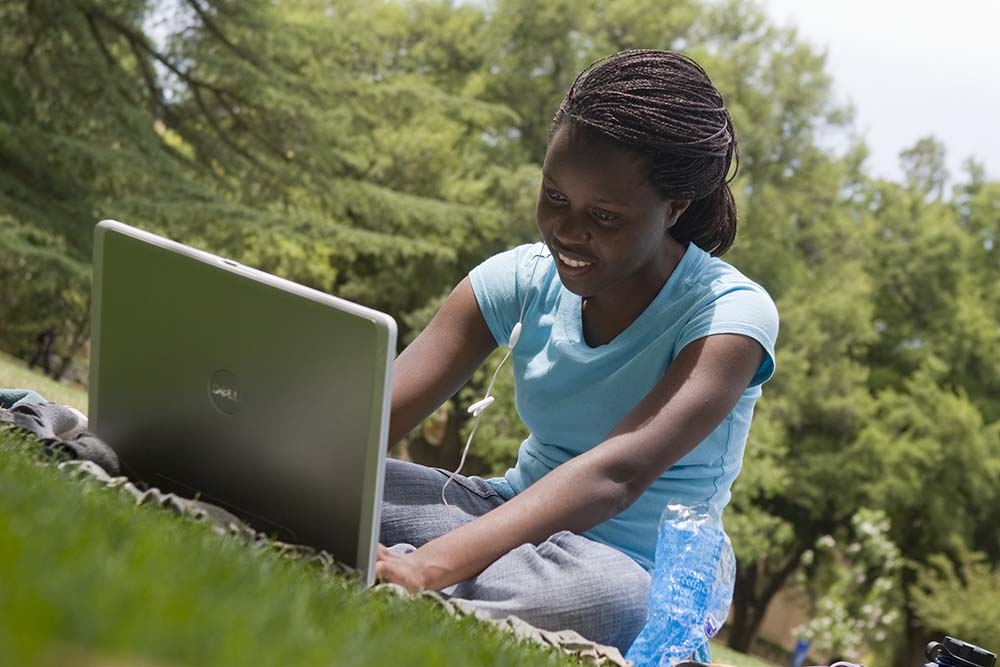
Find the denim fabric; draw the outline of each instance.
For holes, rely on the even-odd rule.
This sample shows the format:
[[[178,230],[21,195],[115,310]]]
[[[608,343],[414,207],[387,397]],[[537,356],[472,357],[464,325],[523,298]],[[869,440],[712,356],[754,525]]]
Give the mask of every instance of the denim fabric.
[[[555,631],[571,628],[590,640],[626,650],[645,622],[650,575],[632,559],[616,549],[567,531],[560,531],[538,545],[524,544],[507,553],[475,577],[444,589],[441,594],[470,601],[495,619],[513,615],[537,627]],[[380,541],[397,552],[408,552],[443,534],[488,512],[506,502],[480,477],[456,476],[447,489],[448,507],[441,503],[441,490],[450,472],[391,459],[387,461]]]

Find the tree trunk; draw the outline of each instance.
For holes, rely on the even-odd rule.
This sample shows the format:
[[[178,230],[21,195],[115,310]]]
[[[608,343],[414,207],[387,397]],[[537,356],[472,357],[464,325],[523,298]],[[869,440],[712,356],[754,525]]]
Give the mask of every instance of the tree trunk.
[[[759,631],[771,601],[798,567],[802,554],[808,547],[798,546],[776,572],[768,572],[764,562],[751,565],[741,575],[741,570],[738,566],[733,604],[734,608],[734,621],[728,640],[728,647],[745,653],[749,651]]]
[[[749,652],[750,645],[756,633],[756,628],[753,627],[755,614],[753,607],[753,590],[755,586],[757,571],[757,566],[752,566],[743,574],[738,566],[733,599],[733,621],[728,636],[728,645],[735,650],[745,653]]]
[[[86,307],[81,315],[76,321],[72,322],[72,332],[69,344],[64,349],[61,362],[58,368],[54,370],[52,375],[55,380],[61,380],[69,368],[71,363],[81,352],[89,339],[90,331],[90,297],[88,296],[86,302]]]
[[[903,631],[893,656],[893,667],[915,667],[927,662],[923,653],[924,646],[930,641],[943,639],[940,637],[925,637],[926,630],[916,616],[913,610],[913,601],[910,594],[910,589],[915,583],[915,574],[912,568],[904,568],[902,576],[903,598]]]

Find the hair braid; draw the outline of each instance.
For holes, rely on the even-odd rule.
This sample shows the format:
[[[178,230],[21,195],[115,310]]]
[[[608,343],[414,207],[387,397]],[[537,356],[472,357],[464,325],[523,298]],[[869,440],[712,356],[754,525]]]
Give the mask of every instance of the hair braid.
[[[665,199],[691,199],[689,207],[669,231],[678,242],[693,242],[715,256],[723,254],[732,244],[736,233],[737,213],[729,183],[739,169],[739,154],[734,129],[721,95],[702,68],[690,58],[674,52],[655,50],[635,50],[621,52],[590,64],[574,81],[553,118],[552,132],[567,121],[639,154],[649,164],[649,181]]]

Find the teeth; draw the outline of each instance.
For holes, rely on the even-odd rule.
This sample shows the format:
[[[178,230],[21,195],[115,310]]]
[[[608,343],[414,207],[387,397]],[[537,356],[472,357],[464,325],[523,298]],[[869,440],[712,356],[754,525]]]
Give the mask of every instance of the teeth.
[[[590,262],[584,262],[571,259],[567,257],[560,253],[557,254],[560,260],[571,267],[577,268],[589,266],[593,263]]]

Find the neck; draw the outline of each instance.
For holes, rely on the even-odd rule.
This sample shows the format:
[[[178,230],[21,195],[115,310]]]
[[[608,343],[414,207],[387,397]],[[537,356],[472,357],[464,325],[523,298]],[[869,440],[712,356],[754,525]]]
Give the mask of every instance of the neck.
[[[629,285],[623,285],[612,293],[603,293],[581,299],[581,310],[585,340],[592,348],[609,342],[626,329],[646,310],[659,293],[682,258],[686,248],[679,244],[671,244],[671,251],[657,267],[646,277],[637,276]]]

